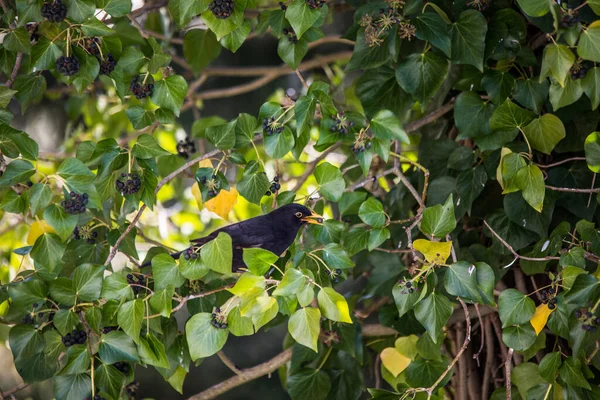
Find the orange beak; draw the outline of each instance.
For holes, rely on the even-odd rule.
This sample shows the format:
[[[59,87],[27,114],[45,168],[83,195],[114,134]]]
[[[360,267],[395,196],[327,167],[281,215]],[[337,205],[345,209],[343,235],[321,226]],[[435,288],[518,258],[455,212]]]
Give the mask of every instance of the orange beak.
[[[311,224],[323,225],[324,217],[313,212],[310,216],[303,217],[301,220],[304,222]]]

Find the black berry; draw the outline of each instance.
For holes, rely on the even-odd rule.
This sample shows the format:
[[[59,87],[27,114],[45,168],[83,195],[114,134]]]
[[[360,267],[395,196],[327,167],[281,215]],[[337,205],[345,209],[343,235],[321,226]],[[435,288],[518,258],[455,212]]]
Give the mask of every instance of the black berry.
[[[67,333],[66,335],[62,337],[62,341],[65,346],[69,347],[76,344],[84,344],[87,339],[87,334],[85,331],[81,330],[74,330],[70,333]]]
[[[117,363],[113,364],[114,367],[121,372],[126,375],[129,373],[130,369],[130,367],[128,363],[124,362],[115,362]]]
[[[282,11],[283,9],[283,11],[287,10],[287,6],[282,2],[279,2],[279,5]]]
[[[262,128],[268,136],[281,133],[283,131],[284,127],[283,125],[276,122],[275,117],[271,117],[269,118],[264,118],[262,124]]]
[[[147,84],[139,81],[139,76],[135,76],[130,85],[130,89],[137,99],[141,99],[152,96],[154,86],[151,82]]]
[[[233,0],[213,0],[209,5],[209,9],[217,19],[225,19],[229,17],[232,13],[234,9],[235,4]]]
[[[57,22],[61,22],[65,19],[67,12],[67,7],[63,4],[61,0],[57,0],[53,2],[45,2],[41,9],[41,15],[49,21],[59,23]]]
[[[324,0],[305,0],[307,5],[312,9],[315,9],[322,8],[325,3],[326,5],[326,1]]]
[[[100,74],[107,75],[114,71],[116,64],[116,62],[113,57],[111,53],[109,53],[106,58],[106,59],[102,60],[100,64]]]
[[[79,71],[80,65],[78,58],[74,56],[62,56],[57,59],[56,64],[56,70],[63,75],[67,76],[71,76],[75,74]]]
[[[125,195],[129,195],[137,193],[141,187],[141,180],[138,175],[134,173],[126,174],[125,173],[120,176],[127,179],[120,179],[116,180],[116,187],[120,194],[124,196]]]
[[[86,212],[86,206],[88,203],[88,193],[79,194],[71,192],[69,197],[66,197],[61,203],[62,206],[68,214],[80,214]]]

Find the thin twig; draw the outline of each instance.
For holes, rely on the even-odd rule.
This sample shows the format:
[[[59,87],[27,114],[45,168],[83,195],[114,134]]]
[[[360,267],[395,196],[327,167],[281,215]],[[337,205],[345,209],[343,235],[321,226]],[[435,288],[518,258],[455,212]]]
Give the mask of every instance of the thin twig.
[[[477,363],[477,366],[480,367],[479,355],[482,353],[485,343],[485,339],[483,322],[481,314],[479,309],[479,305],[478,304],[474,304],[477,314],[480,326],[481,337],[481,341],[479,350],[473,355],[473,359],[475,359]]]
[[[308,90],[309,87],[306,81],[302,75],[302,74],[299,70],[295,70],[295,72],[301,82],[305,88],[306,89]]]
[[[511,377],[512,359],[514,351],[512,348],[509,348],[507,356],[505,363],[505,380],[506,394],[506,398],[507,400],[511,400],[512,399],[511,384]]]
[[[540,258],[538,257],[531,257],[523,256],[517,253],[510,244],[509,244],[494,231],[488,223],[484,219],[483,224],[488,228],[495,238],[501,242],[516,258],[531,261],[540,261],[559,260],[561,257],[548,256]]]
[[[543,165],[545,164],[536,164],[539,168],[544,169],[550,168],[561,165],[565,163],[571,162],[574,161],[584,161],[587,159],[584,157],[572,157],[554,163]]]
[[[404,126],[405,133],[411,133],[432,122],[436,120],[450,111],[454,108],[454,98],[450,102],[444,105],[422,118],[418,120],[408,124]]]
[[[309,164],[307,164],[305,171],[302,176],[299,177],[295,185],[290,191],[294,192],[300,189],[300,188],[310,176],[319,163],[323,160],[330,154],[340,147],[342,143],[336,143],[321,154],[314,160]]]
[[[488,400],[489,398],[490,381],[492,378],[492,373],[493,363],[495,356],[494,341],[492,336],[493,334],[492,330],[491,317],[487,317],[485,322],[486,322],[484,329],[486,349],[486,359],[483,376],[482,393],[481,400]]]
[[[225,355],[223,351],[219,351],[218,350],[217,355],[224,364],[233,372],[237,375],[241,375],[243,372]]]
[[[553,187],[555,186],[546,185],[546,188],[550,190],[561,192],[574,193],[596,193],[600,192],[600,188],[583,189],[579,188]]]
[[[15,387],[6,391],[0,393],[0,397],[5,398],[11,396],[20,391],[26,388],[32,384],[28,383],[23,383],[25,382],[21,383]]]
[[[10,78],[10,79],[6,81],[5,85],[7,88],[11,88],[18,74],[19,70],[20,69],[23,57],[23,53],[19,52],[18,51],[16,58],[15,64],[11,73]]]

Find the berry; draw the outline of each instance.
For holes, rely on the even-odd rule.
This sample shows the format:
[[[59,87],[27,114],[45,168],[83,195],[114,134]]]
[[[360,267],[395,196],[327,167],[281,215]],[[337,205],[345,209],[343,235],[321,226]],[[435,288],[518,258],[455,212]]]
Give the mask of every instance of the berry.
[[[262,128],[268,136],[270,136],[274,134],[278,134],[282,132],[284,128],[285,127],[277,122],[276,123],[275,117],[272,117],[268,118],[264,118],[262,124]]]
[[[130,85],[130,89],[137,99],[141,99],[152,96],[154,86],[152,83],[146,84],[139,81],[139,76],[135,76]]]
[[[100,50],[99,46],[100,40],[96,37],[92,37],[94,38],[86,38],[85,41],[85,48],[87,52],[93,55],[98,55],[100,54]]]
[[[71,76],[75,74],[79,71],[80,65],[78,58],[74,56],[62,56],[57,59],[56,63],[56,67],[57,71],[63,75],[67,76]]]
[[[22,323],[25,324],[32,324],[34,321],[33,317],[29,314],[26,314],[22,319]]]
[[[580,310],[576,310],[574,313],[574,316],[579,319],[580,317],[581,319],[582,314]]]
[[[406,286],[407,288],[411,288],[412,286],[412,282],[408,281],[407,283],[406,281]]]
[[[271,196],[272,192],[271,194],[271,191],[268,191],[264,194],[267,196]]]
[[[109,53],[106,58],[106,59],[102,60],[100,64],[100,74],[107,75],[114,71],[116,64],[116,62],[113,57],[111,53]]]
[[[140,190],[141,186],[141,180],[137,174],[133,173],[127,174],[123,173],[121,176],[124,178],[127,177],[127,179],[123,180],[120,179],[116,180],[116,187],[122,196],[127,195],[135,194]]]
[[[279,5],[282,11],[283,9],[283,11],[287,10],[287,6],[282,2],[279,2]]]
[[[61,203],[62,206],[68,214],[80,214],[86,212],[86,206],[89,200],[87,193],[79,194],[71,192],[68,198],[65,198]],[[77,233],[76,240],[79,236],[79,229]]]
[[[196,148],[195,143],[191,137],[187,136],[184,140],[179,141],[177,145],[177,151],[179,155],[185,158],[189,158],[189,154],[192,154],[196,152]],[[202,177],[202,183],[205,184],[206,182],[206,177]]]
[[[279,183],[279,177],[276,175],[273,179],[273,181],[277,183],[278,181]]]
[[[340,275],[342,274],[342,270],[339,268],[335,270],[336,275]]]
[[[67,12],[67,7],[63,4],[61,0],[57,0],[53,2],[45,2],[41,9],[41,13],[42,17],[46,18],[48,21],[57,23],[61,22],[65,19]]]
[[[87,334],[85,331],[81,330],[74,330],[70,333],[67,333],[66,335],[62,337],[62,343],[67,347],[69,347],[76,344],[84,344],[87,339]]]
[[[553,303],[549,303],[551,304],[548,304],[548,308],[551,310],[555,309],[556,307],[557,306]]]
[[[133,291],[136,295],[145,288],[141,287],[146,285],[146,279],[145,277],[141,275],[137,277],[131,274],[128,274],[126,278],[128,283],[131,287]]]
[[[308,5],[311,9],[316,9],[324,7],[322,6],[327,2],[324,0],[305,0]]]
[[[118,330],[119,327],[117,326],[108,326],[103,328],[102,329],[102,333],[105,334],[106,334],[112,331]]]
[[[233,11],[235,4],[233,0],[213,0],[209,5],[209,9],[217,19],[225,19],[229,17]]]
[[[128,363],[124,362],[117,362],[113,364],[114,367],[121,372],[126,375],[129,373],[130,369],[130,367]]]
[[[414,288],[409,288],[409,290],[408,290],[410,294],[414,293],[415,289],[414,291]]]

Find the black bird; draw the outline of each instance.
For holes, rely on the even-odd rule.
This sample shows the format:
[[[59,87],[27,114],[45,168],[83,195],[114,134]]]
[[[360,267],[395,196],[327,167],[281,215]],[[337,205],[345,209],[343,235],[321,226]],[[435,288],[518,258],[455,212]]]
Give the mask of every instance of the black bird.
[[[278,208],[265,215],[256,217],[218,229],[205,237],[191,240],[193,247],[201,246],[217,237],[220,232],[226,232],[232,239],[233,254],[232,271],[247,267],[243,261],[243,248],[261,248],[270,251],[275,254],[280,255],[285,252],[295,239],[300,228],[306,224],[323,224],[323,217],[314,213],[308,208],[302,205],[293,203]],[[178,258],[190,249],[171,254],[174,258]],[[151,265],[149,262],[141,266]]]

